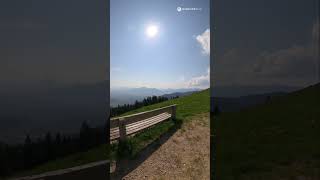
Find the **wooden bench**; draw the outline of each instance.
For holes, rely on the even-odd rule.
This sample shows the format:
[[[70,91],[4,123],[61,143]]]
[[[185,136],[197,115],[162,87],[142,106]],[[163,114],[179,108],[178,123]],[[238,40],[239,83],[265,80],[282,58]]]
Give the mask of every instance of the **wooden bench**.
[[[169,106],[160,108],[153,110],[121,117],[112,118],[110,122],[110,141],[120,140],[124,140],[127,136],[136,134],[137,133],[153,126],[161,122],[165,121],[169,119],[175,119],[176,115],[176,105],[171,105]]]

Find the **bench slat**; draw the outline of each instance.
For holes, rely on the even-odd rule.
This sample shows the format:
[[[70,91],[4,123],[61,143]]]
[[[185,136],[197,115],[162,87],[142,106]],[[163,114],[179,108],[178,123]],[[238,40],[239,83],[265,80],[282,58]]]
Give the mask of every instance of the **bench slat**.
[[[135,114],[111,119],[110,125],[110,140],[113,141],[115,140],[124,138],[129,135],[135,134],[143,130],[153,126],[168,119],[173,118],[175,119],[176,107],[176,105],[172,105],[166,107],[160,108],[153,110]],[[119,128],[125,128],[125,130],[121,131],[123,130]]]
[[[134,123],[130,124],[126,126],[127,135],[130,135],[137,132],[142,130],[148,127],[152,126],[170,118],[171,116],[171,114],[167,113],[163,113],[154,117],[150,118]],[[110,139],[112,140],[116,139],[120,137],[119,128],[112,128],[110,131]]]
[[[157,124],[166,120],[169,120],[167,119],[163,119],[165,120],[160,120],[156,122],[154,122],[150,124],[144,125],[139,127],[133,128],[128,130],[128,135],[137,133],[138,132],[144,130],[153,126]]]
[[[161,118],[169,116],[171,117],[172,116],[168,113],[163,113],[161,114],[160,114],[156,116],[149,118],[133,123],[126,125],[127,129],[129,127],[139,126],[141,124],[145,123],[149,121],[152,121],[158,118]]]
[[[111,129],[110,130],[110,140],[112,140],[116,139],[120,137],[119,128],[113,128]]]
[[[119,138],[121,136],[118,134],[116,135],[110,136],[110,140],[112,141]]]
[[[127,127],[127,131],[126,129],[128,135],[135,133],[144,129],[152,126],[170,118],[172,116],[170,115],[163,115],[165,116],[155,118],[151,120],[145,122],[141,122],[140,124],[135,126],[131,126]]]

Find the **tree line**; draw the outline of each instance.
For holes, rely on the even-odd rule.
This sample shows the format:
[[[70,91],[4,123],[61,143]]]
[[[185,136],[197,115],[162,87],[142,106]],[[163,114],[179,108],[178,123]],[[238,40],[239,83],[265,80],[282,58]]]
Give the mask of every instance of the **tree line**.
[[[136,100],[134,104],[127,104],[119,105],[116,107],[111,107],[110,116],[113,117],[118,116],[127,112],[140,108],[144,106],[146,106],[158,103],[169,100],[170,99],[166,97],[162,96],[150,96],[143,99],[144,100],[138,101]],[[179,98],[179,96],[175,96],[170,98],[171,99]]]
[[[88,122],[83,122],[80,129],[79,133],[75,135],[64,135],[59,133],[53,134],[49,132],[44,135],[44,136],[33,139],[30,135],[26,135],[24,144],[12,145],[0,142],[0,177],[3,177],[11,175],[19,171],[27,170],[52,160],[76,153],[86,151],[92,148],[106,143],[107,135],[107,127],[97,127],[93,128],[89,126]]]
[[[79,133],[71,135],[69,134],[53,133],[49,132],[40,137],[31,137],[30,135],[26,135],[24,143],[13,145],[1,142],[0,143],[0,177],[5,177],[16,173],[20,171],[24,171],[35,167],[50,161],[70,155],[76,153],[88,151],[88,150],[103,144],[106,144],[107,137],[109,133],[109,129],[106,122],[105,127],[91,127],[87,122],[83,122],[80,128]],[[125,104],[110,108],[110,116],[113,117],[141,107],[162,102],[169,100],[169,98],[161,96],[152,96],[144,98],[142,101],[137,101],[133,104]],[[178,98],[179,96],[171,97],[170,99]]]

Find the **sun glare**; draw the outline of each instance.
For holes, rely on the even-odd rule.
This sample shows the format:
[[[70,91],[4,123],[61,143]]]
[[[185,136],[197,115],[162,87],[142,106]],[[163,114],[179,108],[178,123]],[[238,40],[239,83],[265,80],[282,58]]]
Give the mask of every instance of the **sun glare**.
[[[158,27],[155,25],[149,25],[148,27],[147,25],[146,31],[146,35],[150,38],[151,38],[155,37],[158,33]]]

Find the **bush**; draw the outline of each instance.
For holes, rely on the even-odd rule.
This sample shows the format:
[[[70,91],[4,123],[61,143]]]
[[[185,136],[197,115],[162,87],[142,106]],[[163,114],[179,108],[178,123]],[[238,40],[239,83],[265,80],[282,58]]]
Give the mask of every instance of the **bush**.
[[[134,146],[131,140],[129,139],[125,139],[127,140],[120,140],[118,144],[117,151],[117,157],[120,159],[127,157],[131,157],[133,153]]]

